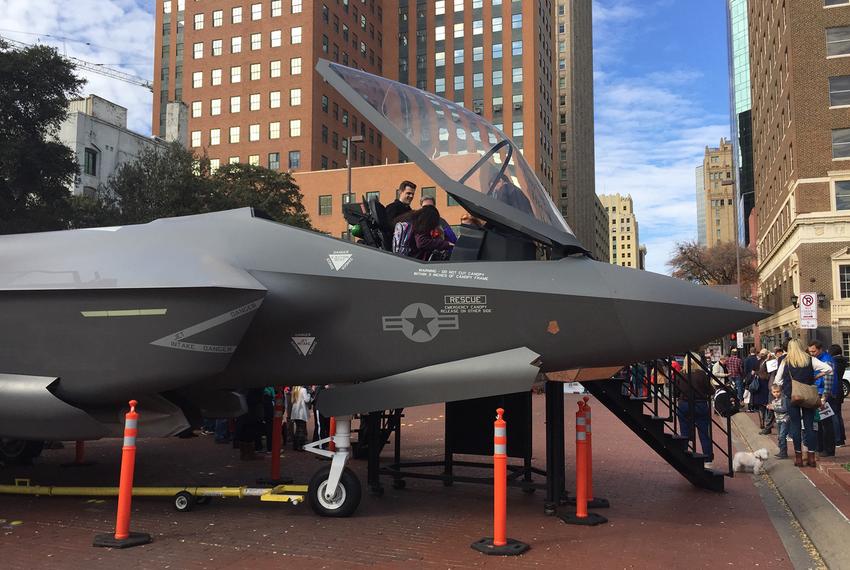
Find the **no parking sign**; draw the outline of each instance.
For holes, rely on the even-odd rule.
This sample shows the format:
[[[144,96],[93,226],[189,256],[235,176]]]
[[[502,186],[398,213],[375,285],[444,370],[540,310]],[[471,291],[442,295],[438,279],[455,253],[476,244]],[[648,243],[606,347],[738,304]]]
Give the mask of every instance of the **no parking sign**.
[[[817,293],[806,292],[801,294],[799,297],[800,319],[800,327],[803,329],[817,329],[818,325],[817,320]]]

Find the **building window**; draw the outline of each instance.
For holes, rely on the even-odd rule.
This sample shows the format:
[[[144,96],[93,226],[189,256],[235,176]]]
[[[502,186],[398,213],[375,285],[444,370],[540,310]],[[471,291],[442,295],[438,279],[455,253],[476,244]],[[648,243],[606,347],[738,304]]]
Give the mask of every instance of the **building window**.
[[[299,26],[291,28],[291,44],[295,45],[297,44],[301,44],[302,40],[302,28]]]
[[[255,81],[261,79],[261,63],[255,63],[250,65],[250,80]]]
[[[428,198],[432,198],[436,201],[436,187],[423,187],[421,190],[421,199]]]
[[[512,44],[512,55],[522,55],[522,42],[523,41],[519,40],[517,41],[513,41]]]
[[[229,141],[231,144],[240,143],[240,126],[234,126],[229,128]]]
[[[269,93],[269,108],[280,108],[280,91],[273,91]]]
[[[492,56],[494,61],[501,59],[503,52],[501,43],[494,43],[492,46]]]
[[[216,128],[210,130],[210,146],[220,145],[220,135],[221,137],[220,129]]]
[[[435,81],[435,92],[438,93],[445,93],[445,78],[436,78]]]
[[[461,76],[455,76],[454,79],[454,89],[455,91],[459,91],[464,89],[464,76],[460,75]]]
[[[204,28],[204,15],[203,13],[199,13],[194,15],[194,29],[196,30],[200,30]]]
[[[829,85],[830,107],[850,105],[850,76],[829,77]]]
[[[291,119],[289,122],[289,137],[296,137],[301,135],[301,119]]]
[[[332,211],[332,195],[320,195],[318,199],[319,203],[319,208],[318,213],[322,216],[327,215],[331,215]]]
[[[262,11],[262,4],[256,3],[251,5],[251,19],[254,21],[261,19]]]
[[[271,0],[270,7],[270,13],[271,17],[278,17],[282,15],[282,0]]]
[[[210,102],[210,112],[211,116],[217,116],[221,114],[221,99],[212,99]]]
[[[291,75],[300,75],[302,68],[302,60],[299,56],[295,58],[291,58],[290,63],[290,71]]]
[[[483,49],[485,49],[481,46],[475,46],[477,47],[473,47],[473,61],[483,61]]]
[[[269,139],[280,139],[280,122],[269,122]]]
[[[455,64],[460,64],[464,62],[464,50],[462,49],[457,49],[455,50],[454,51],[454,58],[453,60]]]
[[[220,167],[220,159],[210,159],[209,163],[210,171],[210,172],[214,174]]]
[[[268,168],[274,170],[278,170],[280,167],[280,153],[275,152],[268,154]]]
[[[483,21],[481,20],[473,20],[472,25],[473,35],[482,35],[483,33]]]
[[[291,13],[295,14],[296,13],[301,13],[303,8],[302,7],[302,0],[291,0]]]
[[[493,16],[491,25],[493,33],[494,32],[498,32],[502,31],[503,27],[502,22],[502,18],[500,17],[494,17]]]
[[[435,3],[435,15],[441,15],[445,14],[445,0],[436,0]]]
[[[248,164],[254,166],[259,166],[259,155],[249,155],[248,160]]]
[[[231,11],[231,20],[233,24],[240,23],[242,22],[242,7],[234,7]]]
[[[474,73],[473,76],[473,88],[482,88],[483,86],[483,73]]]
[[[323,112],[328,113],[328,109],[329,103],[328,97],[324,94],[321,98],[321,108]]]
[[[282,44],[282,34],[281,30],[274,30],[270,32],[270,47],[280,47]]]
[[[221,27],[223,23],[223,10],[217,10],[212,12],[212,23],[213,27]]]
[[[301,88],[290,89],[290,106],[297,106],[301,105]]]
[[[366,193],[366,198],[367,202],[372,200],[373,199],[379,200],[380,198],[380,192],[378,191],[371,191]]]
[[[260,111],[260,93],[249,94],[249,111]]]
[[[518,137],[523,136],[524,129],[522,121],[516,121],[512,123],[512,137]]]
[[[202,116],[202,102],[200,101],[196,101],[192,102],[192,116],[193,118],[197,118]]]
[[[253,33],[250,37],[251,46],[251,50],[255,51],[261,49],[261,45],[262,33]]]
[[[842,181],[836,181],[835,186],[836,210],[850,210],[850,180],[844,180]]]
[[[241,36],[231,37],[231,53],[240,53],[241,51]]]
[[[255,142],[260,140],[260,124],[250,124],[249,127],[249,141]]]
[[[197,148],[201,146],[201,131],[192,131],[191,136],[191,145],[193,148]],[[88,155],[89,149],[86,149],[86,158],[88,161]]]
[[[300,168],[301,164],[301,158],[300,151],[289,151],[288,156],[288,163],[290,169],[296,168]]]
[[[512,82],[514,83],[518,83],[522,82],[523,78],[523,70],[520,66],[519,68],[512,68]]]
[[[198,42],[193,44],[193,58],[196,59],[202,59],[203,57],[203,42]]]
[[[230,113],[239,113],[241,106],[241,96],[232,96],[230,99]]]
[[[211,51],[211,56],[221,56],[223,52],[223,42],[220,38],[212,41],[211,46],[212,46]]]
[[[839,269],[839,285],[840,295],[842,299],[850,298],[850,265],[840,265],[838,269]]]
[[[850,158],[850,128],[846,129],[832,129],[832,149],[833,159],[846,158]]]
[[[211,85],[215,86],[221,84],[222,80],[222,69],[213,69],[211,72]]]
[[[445,52],[440,51],[435,53],[435,66],[438,67],[444,67],[445,65]]]
[[[435,31],[435,41],[444,41],[445,39],[445,26],[436,26]],[[344,29],[345,31],[345,27],[344,25]]]
[[[328,168],[328,157],[321,155],[320,158],[320,169],[323,170],[327,170]]]
[[[192,84],[193,88],[199,88],[203,86],[203,72],[199,71],[193,73],[192,80]]]
[[[521,29],[522,27],[522,14],[520,13],[518,14],[512,14],[511,19],[511,27],[514,29]]]
[[[454,38],[462,38],[464,35],[464,25],[461,21],[460,23],[455,23],[453,27],[454,34],[453,35]]]
[[[850,55],[850,27],[826,28],[827,57],[836,56]]]
[[[281,76],[281,64],[280,60],[270,61],[270,77],[275,78]]]

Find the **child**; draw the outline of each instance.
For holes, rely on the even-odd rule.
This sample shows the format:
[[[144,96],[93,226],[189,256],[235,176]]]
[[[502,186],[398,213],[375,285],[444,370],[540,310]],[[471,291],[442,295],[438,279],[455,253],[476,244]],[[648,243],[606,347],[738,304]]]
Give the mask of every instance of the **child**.
[[[787,449],[787,438],[789,431],[789,424],[790,420],[788,410],[788,398],[783,394],[781,385],[774,384],[771,386],[772,402],[766,407],[773,411],[778,429],[778,443],[779,453],[774,456],[779,459],[784,459],[788,458]]]
[[[310,392],[304,387],[300,386],[293,386],[291,392],[291,404],[290,419],[293,420],[293,449],[297,451],[302,450],[303,446],[306,442],[306,433],[307,421],[309,417],[307,406],[311,400]]]

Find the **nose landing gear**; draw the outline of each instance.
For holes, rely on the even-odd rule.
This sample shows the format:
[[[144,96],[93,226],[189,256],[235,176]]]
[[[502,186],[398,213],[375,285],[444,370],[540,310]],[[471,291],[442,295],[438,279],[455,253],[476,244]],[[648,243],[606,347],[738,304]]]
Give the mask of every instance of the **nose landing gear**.
[[[336,434],[332,437],[327,438],[305,445],[303,450],[331,459],[331,465],[319,469],[310,480],[308,487],[308,500],[313,510],[320,516],[335,517],[348,517],[355,511],[361,499],[362,491],[359,479],[346,465],[350,456],[351,446],[350,438],[351,416],[336,417]],[[320,447],[333,439],[335,451],[325,450]]]

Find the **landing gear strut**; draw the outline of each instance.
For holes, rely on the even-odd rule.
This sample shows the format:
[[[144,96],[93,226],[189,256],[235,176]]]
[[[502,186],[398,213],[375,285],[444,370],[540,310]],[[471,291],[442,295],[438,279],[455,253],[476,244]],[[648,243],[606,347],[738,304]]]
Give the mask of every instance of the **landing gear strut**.
[[[346,467],[351,451],[351,416],[336,417],[336,434],[332,437],[327,438],[305,445],[304,450],[331,459],[331,465],[319,469],[311,479],[308,486],[308,499],[311,506],[318,515],[330,517],[346,517],[353,514],[360,502],[362,492],[360,482],[355,473]],[[333,440],[336,451],[323,450],[321,446]]]

